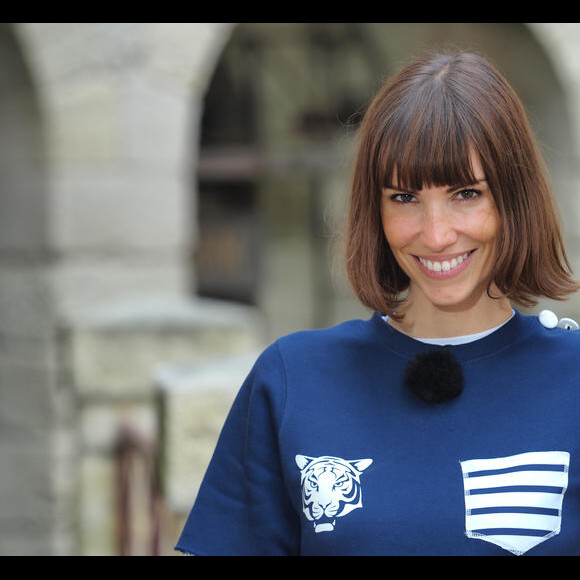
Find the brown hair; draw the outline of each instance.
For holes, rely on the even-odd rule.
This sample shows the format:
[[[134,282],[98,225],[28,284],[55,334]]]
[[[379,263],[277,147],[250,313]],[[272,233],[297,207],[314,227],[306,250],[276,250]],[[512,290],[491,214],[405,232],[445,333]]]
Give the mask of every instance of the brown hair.
[[[473,53],[459,52],[428,55],[409,64],[383,86],[368,107],[359,130],[359,141],[352,182],[346,237],[346,268],[349,279],[360,301],[372,309],[392,315],[410,281],[394,259],[384,235],[380,214],[381,190],[396,177],[397,187],[416,190],[426,186],[440,186],[474,182],[469,156],[471,150],[477,153],[500,215],[500,230],[497,259],[492,280],[504,295],[523,306],[533,306],[539,296],[561,300],[580,286],[571,276],[570,267],[563,244],[558,216],[543,161],[519,97],[503,77],[489,61]]]

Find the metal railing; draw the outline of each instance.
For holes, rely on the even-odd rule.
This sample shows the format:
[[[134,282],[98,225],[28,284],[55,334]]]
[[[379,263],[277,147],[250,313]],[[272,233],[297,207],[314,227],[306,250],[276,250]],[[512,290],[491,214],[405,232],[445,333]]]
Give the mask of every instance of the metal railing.
[[[161,535],[163,506],[158,465],[158,447],[157,442],[149,439],[129,424],[123,424],[120,428],[114,451],[115,461],[117,525],[117,553],[122,556],[140,555],[157,556],[161,554]]]

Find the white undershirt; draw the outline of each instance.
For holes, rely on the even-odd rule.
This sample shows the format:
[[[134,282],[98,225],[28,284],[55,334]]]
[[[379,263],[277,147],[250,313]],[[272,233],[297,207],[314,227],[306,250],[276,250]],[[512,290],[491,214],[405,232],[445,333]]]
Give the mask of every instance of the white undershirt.
[[[493,328],[477,333],[466,335],[444,338],[414,338],[419,341],[424,343],[442,346],[449,345],[458,345],[470,343],[485,337],[494,332],[510,321],[516,312],[512,309],[512,314],[508,320]],[[388,320],[388,315],[382,317],[387,322]]]

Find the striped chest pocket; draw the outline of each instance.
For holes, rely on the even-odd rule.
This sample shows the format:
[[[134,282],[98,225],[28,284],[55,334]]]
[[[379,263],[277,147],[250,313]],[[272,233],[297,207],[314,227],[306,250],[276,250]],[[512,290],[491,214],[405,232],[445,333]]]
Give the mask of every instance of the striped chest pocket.
[[[558,451],[525,453],[501,458],[467,460],[461,462],[465,495],[465,523],[467,536],[493,543],[517,555],[522,554],[560,532],[563,500],[568,483],[569,453]]]

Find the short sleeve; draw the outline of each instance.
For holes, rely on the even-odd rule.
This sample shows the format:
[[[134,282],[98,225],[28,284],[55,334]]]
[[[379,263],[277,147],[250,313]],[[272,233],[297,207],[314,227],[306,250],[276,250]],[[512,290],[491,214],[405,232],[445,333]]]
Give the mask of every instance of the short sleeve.
[[[290,501],[286,490],[278,447],[278,433],[283,414],[286,394],[285,371],[275,342],[261,354],[239,391],[225,422],[211,460],[192,509],[176,546],[176,550],[197,555],[296,555],[299,543],[299,518]]]

